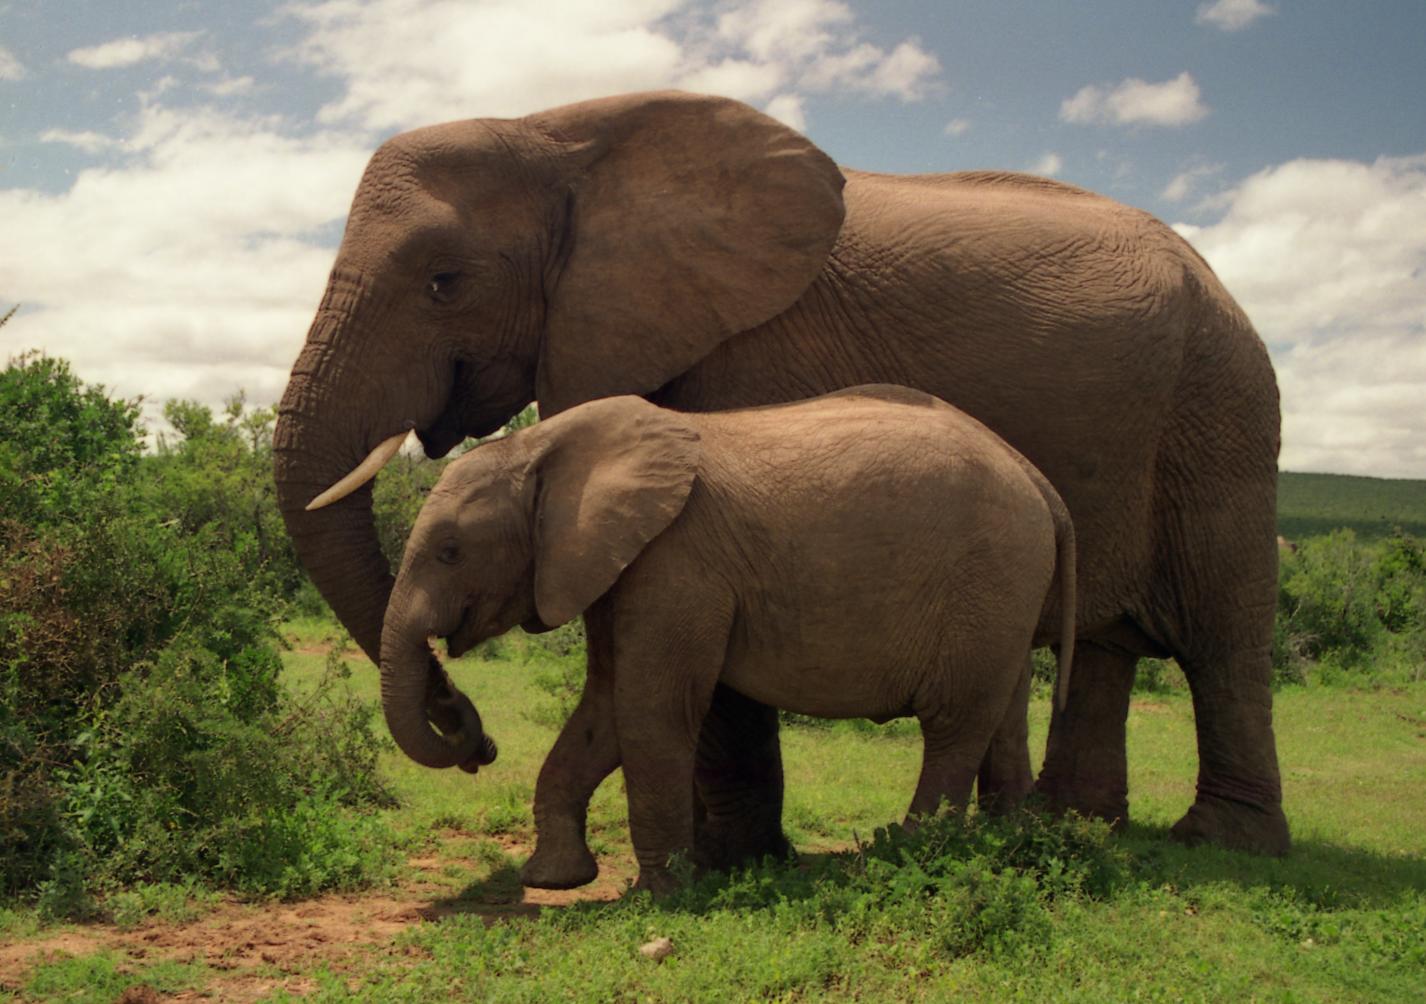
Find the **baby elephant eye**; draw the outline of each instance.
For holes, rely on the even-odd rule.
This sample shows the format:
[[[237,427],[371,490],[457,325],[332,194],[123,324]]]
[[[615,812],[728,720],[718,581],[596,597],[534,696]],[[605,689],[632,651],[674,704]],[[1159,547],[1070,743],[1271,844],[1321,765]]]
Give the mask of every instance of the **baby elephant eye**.
[[[432,276],[428,282],[427,291],[431,298],[439,302],[447,302],[454,297],[460,276],[458,272],[441,272]]]
[[[455,564],[459,561],[460,554],[458,546],[454,543],[447,542],[437,551],[437,559],[441,562],[447,564]]]

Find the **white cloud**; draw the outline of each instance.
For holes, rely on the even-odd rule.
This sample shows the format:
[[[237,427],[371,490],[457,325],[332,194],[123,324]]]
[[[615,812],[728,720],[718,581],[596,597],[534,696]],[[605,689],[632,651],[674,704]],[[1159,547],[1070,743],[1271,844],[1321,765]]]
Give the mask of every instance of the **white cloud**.
[[[1150,83],[1138,78],[1129,78],[1112,87],[1105,85],[1088,85],[1061,103],[1060,119],[1073,123],[1102,123],[1126,125],[1182,126],[1201,119],[1208,113],[1208,108],[1201,102],[1199,89],[1191,74],[1186,71],[1175,78],[1161,83]]]
[[[970,129],[972,124],[968,119],[962,118],[955,118],[947,123],[943,131],[945,135],[953,137],[958,137],[964,134]]]
[[[58,143],[75,147],[87,153],[96,153],[102,150],[118,146],[120,141],[94,131],[74,131],[59,129],[50,129],[40,135],[40,141],[47,143]]]
[[[725,40],[746,49],[751,56],[766,62],[780,61],[801,62],[822,58],[837,45],[838,33],[853,22],[852,12],[845,4],[831,0],[759,0],[737,6],[721,15],[718,20],[718,33]]]
[[[333,258],[328,235],[317,232],[343,218],[370,147],[330,133],[291,139],[269,124],[245,121],[202,109],[180,112],[148,105],[134,130],[120,142],[123,153],[118,164],[81,171],[68,191],[56,195],[23,189],[0,189],[0,218],[5,219],[7,239],[0,243],[0,273],[6,277],[6,296],[28,308],[4,327],[5,356],[33,346],[70,359],[84,379],[103,383],[122,396],[193,397],[214,405],[241,386],[257,404],[278,398],[323,288]]]
[[[107,69],[125,67],[146,61],[173,57],[189,46],[202,33],[196,32],[169,32],[140,37],[122,38],[94,46],[72,50],[66,55],[69,62],[91,69]]]
[[[1216,225],[1176,227],[1201,251],[1246,310],[1273,351],[1283,397],[1284,429],[1282,467],[1294,470],[1321,470],[1426,478],[1426,309],[1426,156],[1364,162],[1297,159],[1249,177],[1226,197],[1227,211]]]
[[[71,64],[97,69],[148,64],[156,71],[136,92],[141,112],[125,125],[84,132],[51,129],[43,139],[106,155],[104,165],[83,169],[62,193],[0,187],[0,218],[6,222],[0,261],[6,296],[27,307],[4,328],[4,355],[33,345],[70,359],[80,374],[125,396],[192,397],[215,406],[240,386],[260,405],[279,397],[331,267],[333,237],[380,132],[459,117],[520,114],[604,93],[672,86],[726,94],[757,104],[797,128],[805,128],[809,94],[826,92],[914,100],[932,87],[940,65],[915,39],[872,40],[848,6],[835,0],[737,0],[711,8],[684,0],[541,0],[324,0],[284,9],[292,44],[280,57],[316,67],[333,78],[338,94],[313,123],[241,115],[243,99],[261,88],[252,76],[226,76],[203,33],[174,33],[119,39],[68,53]],[[219,107],[187,106],[195,97],[213,96]]]
[[[805,129],[807,123],[802,98],[794,94],[784,94],[776,97],[767,104],[764,112],[792,128],[800,131]]]
[[[25,66],[7,49],[0,45],[0,80],[15,81],[23,79],[26,75]]]
[[[288,9],[307,28],[307,36],[287,54],[345,81],[344,95],[321,110],[322,122],[355,122],[374,130],[392,130],[453,118],[518,115],[600,94],[674,86],[760,102],[812,92],[844,92],[917,101],[932,88],[940,63],[914,39],[904,39],[889,50],[865,40],[853,11],[838,0],[745,0],[724,7],[711,19],[681,0],[615,0],[597,5],[580,0],[551,0],[536,7],[522,0],[492,0],[476,5],[448,0],[378,0],[358,5],[344,0]]]
[[[231,97],[251,94],[256,88],[255,79],[249,75],[239,77],[226,77],[218,81],[202,85],[202,89],[207,92],[219,97]]]
[[[1215,0],[1201,4],[1196,13],[1196,22],[1230,32],[1241,30],[1264,16],[1275,12],[1275,8],[1259,0]]]
[[[1223,169],[1221,164],[1197,164],[1182,171],[1171,179],[1160,193],[1160,197],[1169,202],[1182,202],[1194,193],[1200,181],[1218,173]]]
[[[1055,176],[1063,169],[1063,161],[1060,155],[1054,152],[1047,152],[1027,170],[1031,173],[1044,176]]]

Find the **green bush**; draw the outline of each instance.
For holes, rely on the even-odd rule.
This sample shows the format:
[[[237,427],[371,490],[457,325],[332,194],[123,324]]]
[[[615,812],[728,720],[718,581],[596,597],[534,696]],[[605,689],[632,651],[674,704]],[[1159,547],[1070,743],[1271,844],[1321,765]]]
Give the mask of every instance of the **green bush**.
[[[137,486],[146,508],[175,525],[185,534],[205,533],[211,545],[232,555],[264,591],[291,600],[306,582],[277,507],[272,468],[272,435],[276,416],[274,408],[248,409],[241,390],[226,401],[221,422],[204,406],[192,401],[169,401],[162,410],[177,436],[159,435],[155,451],[143,459],[143,476]]]
[[[32,893],[48,914],[74,916],[91,911],[94,894],[136,881],[178,881],[190,876],[244,891],[287,894],[350,884],[381,870],[382,857],[367,852],[385,838],[364,810],[386,798],[375,770],[379,744],[367,709],[336,699],[330,685],[299,701],[280,687],[277,618],[284,608],[281,549],[261,543],[279,531],[268,517],[266,488],[241,484],[247,479],[270,480],[260,444],[271,428],[267,417],[245,425],[240,402],[230,407],[226,426],[192,404],[168,410],[185,439],[141,456],[137,409],[77,380],[62,362],[26,355],[0,374],[0,639],[0,894]]]
[[[1055,901],[1108,897],[1126,878],[1126,855],[1114,845],[1107,823],[1070,816],[1056,820],[1028,811],[997,818],[943,810],[909,834],[899,826],[878,830],[872,841],[806,869],[790,869],[771,861],[729,876],[711,875],[671,898],[666,908],[699,912],[765,910],[802,928],[826,926],[873,952],[895,952],[901,943],[914,944],[945,960],[984,951],[1018,951],[1042,946],[1050,936],[1049,905]]]
[[[1388,679],[1399,676],[1419,679],[1426,664],[1426,543],[1402,533],[1377,543],[1360,543],[1351,529],[1344,529],[1299,542],[1294,551],[1282,555],[1273,657],[1275,675],[1279,682],[1300,682],[1312,675],[1319,679]]]

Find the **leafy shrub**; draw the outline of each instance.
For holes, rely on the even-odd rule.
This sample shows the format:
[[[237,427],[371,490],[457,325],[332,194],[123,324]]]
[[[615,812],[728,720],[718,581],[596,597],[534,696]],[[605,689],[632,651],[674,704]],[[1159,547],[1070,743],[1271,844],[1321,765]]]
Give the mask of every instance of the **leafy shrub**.
[[[278,510],[272,470],[272,435],[276,416],[274,408],[249,409],[241,390],[227,399],[220,422],[207,407],[192,401],[169,401],[162,411],[178,437],[159,436],[155,453],[144,458],[140,489],[146,507],[165,520],[175,521],[181,533],[206,533],[212,546],[233,555],[265,592],[291,599],[306,581]]]
[[[1426,543],[1402,533],[1375,544],[1360,544],[1352,530],[1344,529],[1300,542],[1294,552],[1282,555],[1273,657],[1276,679],[1286,682],[1302,682],[1311,672],[1319,678],[1375,678],[1403,675],[1419,678],[1426,663]]]
[[[281,688],[276,619],[283,606],[280,549],[260,543],[273,530],[261,487],[244,494],[239,482],[257,476],[253,461],[270,423],[262,417],[244,426],[240,403],[230,407],[226,427],[197,405],[169,410],[186,439],[142,457],[136,405],[107,400],[101,388],[83,386],[62,362],[31,356],[15,360],[0,379],[0,633],[0,893],[31,892],[48,914],[74,916],[93,910],[93,893],[132,881],[174,881],[189,875],[243,890],[283,894],[351,883],[370,871],[359,861],[382,836],[361,810],[385,798],[375,770],[378,745],[369,710],[336,700],[331,685],[300,701]],[[233,512],[257,514],[245,525]],[[214,481],[233,490],[214,496]]]
[[[1013,952],[1044,945],[1050,934],[1048,907],[1055,901],[1108,897],[1126,877],[1126,856],[1115,847],[1107,824],[1071,816],[1055,820],[1029,811],[996,818],[942,811],[909,834],[899,826],[878,830],[871,842],[832,857],[806,871],[768,862],[728,876],[708,876],[668,901],[670,910],[765,910],[801,928],[828,927],[873,951],[894,953],[910,942],[945,960],[982,951]]]

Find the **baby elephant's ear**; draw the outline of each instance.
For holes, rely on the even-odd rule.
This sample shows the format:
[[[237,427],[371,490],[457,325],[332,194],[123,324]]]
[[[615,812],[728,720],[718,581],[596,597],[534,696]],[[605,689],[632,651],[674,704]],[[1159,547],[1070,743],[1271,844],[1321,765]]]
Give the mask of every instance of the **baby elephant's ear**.
[[[700,454],[698,433],[683,416],[659,408],[637,397],[616,397],[583,404],[540,424],[541,441],[531,465],[538,486],[534,497],[535,597],[539,618],[552,628],[577,616],[602,596],[648,543],[665,530],[682,511],[696,475]]]

